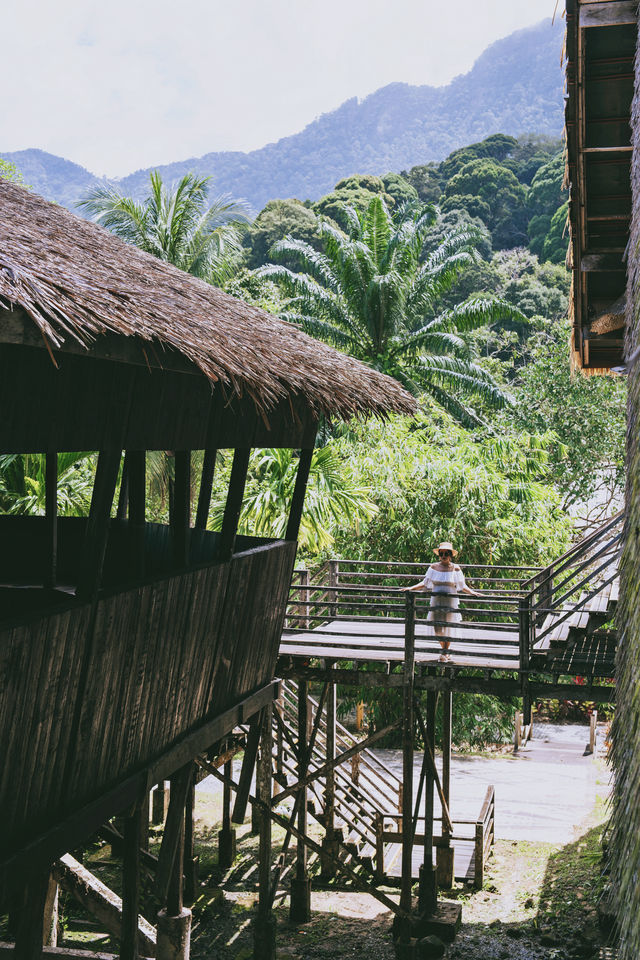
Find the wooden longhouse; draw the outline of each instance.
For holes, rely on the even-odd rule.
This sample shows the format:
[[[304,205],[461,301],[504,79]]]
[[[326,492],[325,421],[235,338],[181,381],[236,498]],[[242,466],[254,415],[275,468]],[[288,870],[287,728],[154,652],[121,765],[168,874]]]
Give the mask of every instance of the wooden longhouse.
[[[638,2],[566,0],[567,28],[567,139],[573,281],[574,361],[585,372],[607,373],[612,370],[628,375],[628,411],[626,514],[620,578],[620,600],[617,613],[616,704],[612,752],[615,776],[609,865],[612,879],[611,905],[618,922],[620,960],[635,960],[640,954],[640,802],[640,699],[637,692],[640,667],[640,445],[638,434],[640,415],[640,129],[640,56],[638,48]]]
[[[256,751],[260,728],[267,738],[278,652],[304,496],[319,418],[413,411],[414,402],[394,381],[311,339],[297,329],[117,240],[111,234],[0,178],[0,454],[40,453],[46,456],[46,510],[43,516],[0,515],[0,811],[0,891],[13,908],[16,944],[1,948],[24,959],[43,955],[43,920],[52,862],[77,846],[115,815],[124,815],[122,957],[137,957],[141,808],[154,784],[172,779],[171,801],[156,876],[156,891],[165,908],[158,934],[158,958],[187,955],[188,920],[182,896],[185,803],[193,783],[193,759],[221,742],[240,723],[250,722]],[[299,467],[285,538],[277,540],[236,535],[251,449],[268,446],[299,449]],[[96,451],[97,463],[89,517],[57,516],[57,454],[63,451]],[[146,450],[169,451],[175,465],[168,525],[150,523],[145,516]],[[233,462],[221,532],[207,530],[216,450],[233,450]],[[191,477],[192,450],[204,450],[201,476]],[[195,486],[197,501],[193,523],[190,497]]]

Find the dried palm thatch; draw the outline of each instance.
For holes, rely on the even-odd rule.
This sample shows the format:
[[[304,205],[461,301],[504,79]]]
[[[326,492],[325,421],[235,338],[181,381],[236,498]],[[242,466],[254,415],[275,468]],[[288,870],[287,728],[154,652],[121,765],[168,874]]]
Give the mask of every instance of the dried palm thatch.
[[[628,273],[626,303],[626,336],[625,353],[629,370],[627,451],[626,527],[621,574],[620,604],[617,611],[619,642],[617,657],[617,710],[613,730],[613,757],[615,780],[612,822],[611,864],[621,939],[620,960],[636,960],[640,955],[640,812],[640,437],[640,364],[637,360],[640,340],[640,58],[636,52],[636,88],[632,108],[632,214],[628,252]]]
[[[90,223],[0,177],[0,306],[20,305],[36,323],[49,347],[56,348],[71,339],[88,346],[103,334],[114,333],[174,348],[195,364],[213,382],[219,382],[228,395],[250,394],[259,410],[266,411],[284,397],[307,403],[316,414],[333,414],[347,418],[354,415],[414,412],[415,401],[396,381],[323,344],[259,308],[253,307],[119,240],[103,228]]]

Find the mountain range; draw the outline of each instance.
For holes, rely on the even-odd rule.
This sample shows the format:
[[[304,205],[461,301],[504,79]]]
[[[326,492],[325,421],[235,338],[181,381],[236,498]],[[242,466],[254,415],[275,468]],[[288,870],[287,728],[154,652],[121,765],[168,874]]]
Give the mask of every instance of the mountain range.
[[[213,177],[212,191],[245,198],[256,212],[270,199],[289,197],[314,200],[332,190],[338,179],[356,173],[383,174],[442,159],[455,149],[497,132],[515,135],[533,133],[559,137],[563,124],[563,77],[560,61],[563,25],[546,20],[539,25],[516,32],[488,46],[469,72],[440,87],[391,83],[360,101],[352,97],[335,110],[320,116],[300,132],[250,152],[222,151],[157,167],[169,183],[190,171]],[[27,182],[42,195],[73,209],[77,200],[91,188],[104,182],[79,165],[36,148],[0,154],[17,165]],[[124,193],[144,197],[151,168],[147,168],[113,181]]]

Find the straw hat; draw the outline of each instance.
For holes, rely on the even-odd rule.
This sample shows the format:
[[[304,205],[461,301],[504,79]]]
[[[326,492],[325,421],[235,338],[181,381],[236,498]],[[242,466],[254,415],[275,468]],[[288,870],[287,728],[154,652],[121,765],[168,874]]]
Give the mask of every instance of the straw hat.
[[[455,557],[458,555],[458,551],[454,548],[451,542],[445,541],[447,542],[442,542],[434,549],[434,553],[439,554],[439,550],[447,550],[451,551],[452,556]]]

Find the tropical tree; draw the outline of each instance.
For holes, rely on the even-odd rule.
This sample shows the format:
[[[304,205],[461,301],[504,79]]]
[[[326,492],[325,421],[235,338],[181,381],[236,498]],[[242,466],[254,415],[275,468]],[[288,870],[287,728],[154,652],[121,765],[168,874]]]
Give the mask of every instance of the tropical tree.
[[[248,220],[244,204],[225,195],[209,199],[208,188],[210,178],[188,173],[175,185],[167,187],[158,171],[150,173],[149,195],[141,202],[122,194],[112,186],[97,187],[78,203],[93,219],[122,239],[191,274],[218,285],[223,284],[235,271],[242,253],[239,225]]]
[[[435,216],[433,208],[414,204],[403,207],[394,220],[381,197],[376,195],[361,213],[350,207],[344,207],[350,230],[345,234],[334,224],[321,220],[318,229],[325,249],[322,254],[301,240],[286,237],[271,249],[275,257],[296,257],[301,269],[299,273],[279,264],[266,265],[258,275],[278,282],[290,297],[289,307],[281,316],[391,376],[415,394],[426,391],[465,424],[479,423],[480,417],[466,401],[469,397],[499,408],[509,401],[488,372],[472,360],[468,345],[460,334],[490,322],[523,317],[518,310],[505,301],[476,295],[448,309],[438,310],[438,299],[452,287],[462,270],[475,259],[473,232],[463,231],[446,235],[422,263],[421,258],[424,243]]]
[[[42,454],[6,454],[0,456],[0,513],[44,515],[46,494],[45,487],[46,457]],[[94,467],[91,455],[86,452],[66,452],[58,454],[58,488],[57,497],[59,514],[67,516],[82,516],[88,514],[92,494]]]

